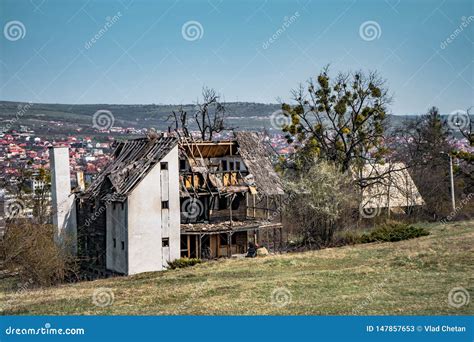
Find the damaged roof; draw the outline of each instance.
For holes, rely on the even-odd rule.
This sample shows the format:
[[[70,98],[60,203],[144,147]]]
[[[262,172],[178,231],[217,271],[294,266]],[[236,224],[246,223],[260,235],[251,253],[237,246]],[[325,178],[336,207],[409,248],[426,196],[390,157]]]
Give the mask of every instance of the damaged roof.
[[[104,169],[92,183],[80,196],[84,198],[96,197],[113,196],[113,200],[123,200],[148,173],[163,158],[177,145],[178,141],[177,137],[160,137],[148,138],[143,138],[133,139],[118,143],[113,153],[113,159],[109,165]]]
[[[228,155],[239,155],[246,167],[249,175],[244,178],[246,189],[252,185],[260,193],[266,195],[279,195],[284,194],[282,182],[279,176],[273,168],[271,157],[274,153],[269,147],[263,135],[253,132],[234,132],[235,140],[215,142],[199,141],[181,141],[176,137],[151,137],[133,139],[118,143],[113,153],[113,161],[103,170],[86,190],[77,195],[81,198],[94,198],[118,200],[123,201],[156,164],[172,150],[179,142],[182,150],[186,149],[189,154],[199,156],[190,161],[193,171],[208,175],[213,186],[220,187],[208,166],[199,164],[205,163],[204,159],[213,158],[218,158]],[[244,191],[237,184],[226,187],[227,192]],[[191,161],[196,162],[195,166]]]
[[[250,174],[253,175],[258,191],[266,195],[280,195],[284,194],[282,180],[275,170],[272,163],[271,157],[274,152],[270,148],[263,135],[255,132],[234,132],[235,138],[238,144],[238,151]]]
[[[373,179],[372,184],[371,181],[362,192],[362,208],[409,207],[419,205],[424,205],[424,201],[419,191],[409,173],[407,167],[404,163],[387,163],[383,164],[366,164],[362,170],[361,177],[368,180]]]

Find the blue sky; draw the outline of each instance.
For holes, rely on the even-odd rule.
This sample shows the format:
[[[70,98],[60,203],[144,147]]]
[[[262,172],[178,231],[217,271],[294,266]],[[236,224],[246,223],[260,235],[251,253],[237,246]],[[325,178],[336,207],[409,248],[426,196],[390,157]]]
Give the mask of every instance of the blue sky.
[[[225,101],[245,101],[271,103],[289,99],[291,89],[318,73],[324,65],[330,64],[332,72],[356,70],[378,70],[387,81],[394,98],[392,112],[396,114],[422,113],[435,104],[444,114],[474,105],[474,17],[473,0],[437,1],[416,0],[342,1],[198,1],[104,0],[100,1],[20,0],[0,0],[0,23],[3,33],[0,37],[0,100],[54,103],[149,103],[182,104],[195,102],[204,84],[214,88],[224,95]],[[183,25],[190,22],[190,32],[183,34]],[[367,21],[370,29],[365,33],[360,27]],[[13,30],[18,21],[23,25],[16,34]],[[85,47],[97,33],[100,39]],[[108,21],[110,26],[100,34]]]

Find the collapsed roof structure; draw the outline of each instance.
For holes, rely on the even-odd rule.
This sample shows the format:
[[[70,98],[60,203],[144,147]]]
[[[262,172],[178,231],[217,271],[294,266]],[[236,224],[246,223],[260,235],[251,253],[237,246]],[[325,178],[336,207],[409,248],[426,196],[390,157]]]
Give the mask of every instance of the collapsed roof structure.
[[[168,263],[180,256],[206,258],[214,258],[246,253],[249,244],[265,240],[268,247],[277,250],[282,247],[281,198],[284,193],[282,181],[272,166],[272,151],[261,134],[248,132],[236,132],[233,139],[222,141],[197,141],[192,138],[181,138],[155,135],[116,143],[112,161],[97,177],[87,189],[75,194],[75,204],[78,252],[87,265],[89,272],[103,275],[108,273],[131,274],[167,268]]]

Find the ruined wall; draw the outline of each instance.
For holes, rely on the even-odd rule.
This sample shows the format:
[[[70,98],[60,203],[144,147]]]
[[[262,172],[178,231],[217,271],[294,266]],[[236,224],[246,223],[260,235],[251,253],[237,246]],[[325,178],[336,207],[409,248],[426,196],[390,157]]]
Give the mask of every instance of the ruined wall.
[[[162,194],[162,200],[168,200],[169,205],[169,209],[162,209],[162,222],[163,238],[169,238],[169,248],[163,247],[163,264],[166,265],[168,261],[172,261],[180,257],[180,208],[179,185],[179,177],[178,148],[175,147],[161,160],[168,163],[168,171],[161,170]]]
[[[105,206],[100,201],[88,200],[76,200],[77,224],[77,250],[78,256],[82,270],[88,273],[103,276],[106,274],[106,218]]]
[[[180,212],[178,178],[178,149],[176,145],[161,162],[157,163],[147,175],[132,192],[128,199],[128,274],[162,270],[168,261],[179,258],[180,242],[180,229],[179,218]],[[162,193],[162,163],[167,163],[168,172],[163,173],[168,175],[168,181],[164,180],[170,188]],[[168,246],[163,248],[166,238]],[[167,209],[163,207],[166,201]]]
[[[230,219],[231,207],[232,209],[232,220],[245,220],[246,218],[247,208],[245,194],[237,194],[231,205],[229,199],[227,199],[226,209],[222,209],[223,202],[219,208],[219,202],[220,200],[224,202],[226,200],[223,198],[219,199],[217,196],[210,214],[210,222],[227,221]]]
[[[127,224],[127,209],[128,205],[126,200],[125,202],[112,202],[106,204],[106,265],[107,269],[119,273],[127,274],[128,270],[127,245],[128,247]]]

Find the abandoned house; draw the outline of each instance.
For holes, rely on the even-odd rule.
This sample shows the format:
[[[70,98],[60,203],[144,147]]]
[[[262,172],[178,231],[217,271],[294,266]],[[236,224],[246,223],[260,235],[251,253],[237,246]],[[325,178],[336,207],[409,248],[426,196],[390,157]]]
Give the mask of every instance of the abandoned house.
[[[281,205],[283,189],[281,180],[272,167],[271,153],[259,134],[247,132],[235,132],[233,140],[219,141],[196,141],[191,138],[181,139],[169,136],[146,137],[117,143],[112,161],[96,178],[89,187],[80,186],[71,193],[70,185],[68,148],[56,147],[50,150],[52,177],[53,222],[58,228],[58,239],[72,241],[71,247],[82,262],[84,271],[95,275],[122,274],[129,275],[143,272],[164,270],[169,262],[180,257],[217,258],[246,253],[250,242],[257,243],[264,239],[275,251],[282,245]]]
[[[354,173],[354,180],[363,179],[366,183],[362,190],[362,200],[360,204],[360,210],[366,214],[366,217],[372,217],[379,214],[384,210],[389,216],[391,213],[400,215],[410,214],[415,208],[420,207],[425,203],[417,187],[409,173],[407,167],[404,163],[399,162],[395,163],[375,164],[367,164],[356,173]]]

